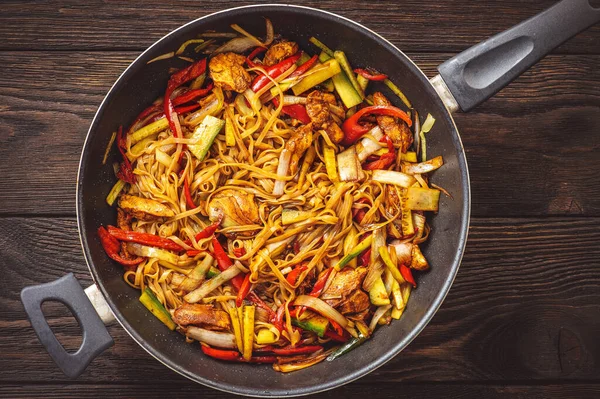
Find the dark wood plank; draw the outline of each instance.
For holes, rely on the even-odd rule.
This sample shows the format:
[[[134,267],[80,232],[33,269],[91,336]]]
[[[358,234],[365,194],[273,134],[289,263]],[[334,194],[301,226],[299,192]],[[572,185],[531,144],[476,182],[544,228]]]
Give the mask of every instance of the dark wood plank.
[[[161,0],[149,0],[137,5],[130,2],[106,2],[98,0],[85,2],[73,0],[24,2],[12,0],[3,2],[0,18],[0,49],[123,49],[144,49],[170,31],[196,18],[231,7],[258,3],[254,1],[213,1],[209,2],[181,1],[171,5]],[[464,0],[448,2],[413,0],[398,2],[393,0],[383,1],[324,1],[308,0],[294,3],[318,8],[337,13],[364,24],[390,40],[404,50],[424,52],[461,51],[486,38],[510,27],[554,4],[555,0],[494,0],[479,2]],[[596,26],[578,36],[559,48],[559,52],[574,53],[598,53],[600,49],[597,44],[600,39],[600,26]],[[269,1],[273,3],[285,3],[285,1]]]
[[[332,391],[309,396],[311,398],[326,398],[337,397],[362,399],[366,397],[373,398],[394,398],[398,397],[415,398],[486,398],[491,399],[512,398],[577,398],[582,399],[591,398],[597,398],[600,393],[600,385],[591,384],[571,385],[522,385],[510,386],[451,384],[407,384],[383,383],[375,385],[369,385],[358,382],[350,384]],[[100,396],[115,398],[154,398],[177,397],[228,398],[234,399],[241,397],[224,393],[189,382],[172,386],[164,384],[150,383],[141,385],[87,384],[74,383],[66,385],[28,385],[7,384],[0,387],[0,395],[9,398],[35,398],[39,397],[50,398],[96,398]]]
[[[359,382],[376,384],[396,382],[455,381],[478,383],[493,381],[498,384],[559,381],[600,383],[600,347],[597,342],[600,331],[600,251],[600,218],[506,219],[477,219],[473,221],[466,255],[455,283],[443,305],[427,328],[401,355]],[[0,218],[0,310],[0,380],[7,383],[67,381],[38,342],[24,314],[17,294],[23,286],[50,281],[72,270],[84,286],[91,283],[78,243],[75,220],[71,218],[7,218]],[[119,325],[109,327],[116,344],[92,363],[78,381],[96,383],[145,384],[149,381],[183,382],[183,378],[168,370],[138,347]],[[72,347],[80,338],[73,324],[63,327],[69,317],[60,307],[49,307],[50,324],[58,331],[63,342]]]
[[[600,56],[560,56],[548,57],[488,102],[469,114],[456,115],[470,165],[473,193],[473,214],[479,216],[514,216],[551,215],[600,215],[600,180],[596,171],[600,169],[598,125],[600,127]],[[0,52],[0,81],[2,104],[0,119],[0,172],[0,214],[74,214],[75,183],[80,149],[94,112],[113,82],[137,53],[88,52],[84,53],[58,52]],[[435,75],[435,67],[451,54],[410,54],[429,76]]]

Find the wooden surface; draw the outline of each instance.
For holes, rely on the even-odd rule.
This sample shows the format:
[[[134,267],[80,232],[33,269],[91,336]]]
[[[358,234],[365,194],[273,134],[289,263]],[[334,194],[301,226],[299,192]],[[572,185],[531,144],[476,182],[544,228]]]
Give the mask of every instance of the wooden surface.
[[[374,373],[322,397],[493,398],[600,398],[600,95],[600,25],[567,42],[492,99],[469,114],[456,115],[469,163],[472,182],[472,222],[467,249],[459,274],[445,302],[428,327],[404,352]],[[61,373],[38,342],[23,311],[18,295],[21,287],[51,281],[72,270],[84,286],[91,282],[80,248],[75,219],[75,183],[79,154],[89,123],[106,92],[122,71],[142,50],[169,31],[194,18],[244,2],[151,0],[141,3],[105,1],[2,1],[0,12],[0,264],[0,396],[10,398],[33,397],[225,397],[221,393],[187,381],[151,358],[117,325],[108,327],[116,345],[93,361],[84,374],[73,382]],[[338,0],[302,2],[356,19],[380,33],[407,52],[430,77],[434,74],[436,65],[461,50],[532,15],[553,3],[549,0],[525,1],[430,1],[348,2]],[[81,341],[80,330],[64,307],[49,303],[43,308],[53,329],[67,348],[76,348]]]

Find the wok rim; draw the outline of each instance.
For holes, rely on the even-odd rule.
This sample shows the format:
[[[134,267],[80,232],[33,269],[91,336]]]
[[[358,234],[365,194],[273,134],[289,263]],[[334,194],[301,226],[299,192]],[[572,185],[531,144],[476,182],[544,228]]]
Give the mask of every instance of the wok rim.
[[[413,60],[387,39],[371,29],[351,19],[332,12],[311,7],[289,4],[274,4],[270,3],[234,7],[208,14],[184,24],[163,36],[147,48],[126,67],[106,93],[93,118],[83,143],[78,169],[76,185],[76,214],[79,238],[86,264],[94,282],[98,287],[118,323],[137,344],[162,364],[187,379],[222,392],[253,397],[295,397],[319,393],[334,389],[352,382],[374,371],[388,362],[405,349],[423,330],[429,323],[437,312],[447,296],[459,270],[464,254],[467,241],[471,215],[471,193],[469,169],[462,141],[452,114],[440,97],[436,95],[434,101],[440,101],[446,117],[453,128],[458,145],[459,172],[464,178],[464,183],[461,188],[465,195],[466,204],[461,215],[463,219],[459,232],[458,247],[452,263],[449,275],[430,307],[415,327],[401,340],[375,361],[366,364],[352,373],[340,378],[309,387],[288,389],[270,389],[267,396],[257,389],[236,385],[226,384],[185,371],[175,362],[156,353],[134,330],[113,301],[103,285],[99,280],[83,231],[83,220],[82,216],[83,200],[80,189],[81,181],[81,173],[88,149],[88,141],[97,123],[110,95],[132,67],[138,64],[143,57],[161,42],[167,40],[178,32],[213,16],[246,9],[269,8],[294,9],[320,13],[349,23],[371,34],[391,47],[413,65],[415,70],[426,80],[433,91],[437,93],[430,80]]]

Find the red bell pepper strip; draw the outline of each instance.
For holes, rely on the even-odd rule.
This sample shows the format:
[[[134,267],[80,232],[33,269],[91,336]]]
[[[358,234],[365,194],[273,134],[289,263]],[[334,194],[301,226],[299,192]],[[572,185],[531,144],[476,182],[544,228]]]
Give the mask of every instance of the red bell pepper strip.
[[[169,79],[165,93],[164,100],[164,112],[169,124],[172,133],[174,137],[178,137],[179,135],[175,118],[178,116],[173,107],[173,103],[170,97],[175,89],[185,83],[196,78],[201,75],[206,71],[206,59],[202,59],[175,73]]]
[[[391,153],[386,153],[382,155],[381,155],[380,159],[370,163],[364,164],[363,169],[369,170],[386,169],[393,164],[396,158],[395,154]]]
[[[400,272],[403,278],[414,287],[416,288],[416,283],[412,274],[412,272],[410,268],[403,264],[401,264],[400,267]]]
[[[161,104],[153,104],[145,109],[138,115],[130,126],[128,130],[128,132],[130,132],[133,126],[137,124],[140,121],[146,118],[155,112],[159,112],[161,108]]]
[[[100,239],[102,245],[105,251],[110,258],[121,264],[125,266],[134,266],[142,262],[144,259],[141,257],[129,260],[124,258],[120,256],[119,252],[121,248],[119,241],[108,232],[103,226],[98,228],[98,235]]]
[[[300,274],[307,269],[307,268],[306,264],[302,264],[295,267],[291,272],[290,271],[286,277],[286,279],[290,285],[294,285],[296,282]]]
[[[198,250],[189,250],[187,251],[186,252],[187,256],[192,257],[194,257],[206,251]]]
[[[107,229],[109,234],[120,241],[124,241],[133,242],[174,251],[182,251],[185,249],[170,239],[151,234],[131,231],[125,231],[116,227],[109,225]]]
[[[252,60],[260,54],[268,50],[264,47],[256,47],[246,58],[246,62],[249,67],[254,68],[261,65],[258,65],[252,61]]]
[[[217,237],[213,236],[212,241],[213,246],[214,250],[214,255],[217,261],[218,268],[222,271],[224,271],[233,265],[233,263],[219,242]],[[239,292],[244,280],[244,276],[238,274],[231,281],[235,289]]]
[[[191,101],[199,97],[203,97],[210,93],[214,86],[212,82],[204,89],[199,89],[191,90],[174,98],[172,101],[173,106],[177,106]]]
[[[236,305],[237,307],[241,307],[243,303],[243,301],[248,294],[252,285],[250,282],[250,273],[247,273],[242,283],[237,295],[236,300]]]
[[[366,213],[366,211],[362,208],[353,208],[352,211],[353,218],[360,224]],[[371,202],[369,200],[365,198],[362,198],[357,201],[357,203],[364,204]]]
[[[341,143],[345,146],[348,146],[353,144],[361,137],[369,131],[369,128],[359,124],[359,119],[364,116],[369,114],[390,116],[402,119],[408,126],[412,126],[412,122],[409,116],[405,112],[398,108],[393,106],[370,106],[363,108],[349,118],[345,120],[342,126],[342,130],[344,131],[344,138]]]
[[[289,346],[282,348],[274,348],[270,351],[276,355],[285,356],[290,356],[302,354],[308,354],[313,353],[324,348],[320,345],[309,345],[305,346],[293,347]]]
[[[281,112],[291,117],[300,121],[304,124],[307,124],[311,122],[311,120],[304,105],[300,104],[294,104],[290,105],[282,106]],[[272,99],[273,104],[277,107],[279,106],[279,99],[276,97]]]
[[[341,336],[342,335],[344,334],[344,329],[335,321],[331,319],[328,319],[331,324],[331,325],[336,333]]]
[[[253,356],[248,362],[243,358],[239,352],[231,350],[224,350],[220,349],[212,348],[206,345],[200,345],[203,353],[210,357],[221,360],[228,361],[240,362],[259,363],[275,363],[278,359],[274,356]]]
[[[194,203],[191,193],[190,188],[188,176],[187,175],[184,179],[184,194],[186,201],[187,206],[191,209],[195,209],[197,207]]]
[[[347,342],[349,338],[345,335],[348,335],[344,331],[344,335],[339,335],[336,333],[330,330],[328,330],[325,332],[325,336],[328,337],[333,340],[339,342],[343,342],[341,343]]]
[[[299,76],[303,74],[309,70],[317,61],[319,56],[315,55],[312,57],[307,61],[301,65],[291,74],[290,73],[290,77],[294,77]]]
[[[294,55],[285,59],[277,64],[266,68],[267,75],[262,74],[256,77],[252,83],[251,86],[252,91],[256,93],[257,92],[264,87],[273,79],[277,78],[294,65],[300,57],[301,53],[299,52]]]
[[[194,104],[191,104],[191,105],[175,107],[174,109],[177,114],[183,114],[189,112],[194,111],[200,108],[202,106],[198,103]]]
[[[131,184],[134,184],[136,180],[136,177],[133,173],[133,169],[131,164],[126,154],[126,149],[127,145],[126,143],[126,139],[123,134],[123,130],[122,126],[119,126],[117,137],[117,146],[121,155],[123,160],[120,164],[119,169],[116,174],[118,178]]]
[[[244,256],[246,253],[246,252],[245,248],[241,247],[239,248],[234,248],[233,251],[234,255],[239,258],[240,257]]]
[[[369,80],[376,81],[382,81],[388,78],[388,76],[384,74],[379,73],[375,74],[370,73],[368,70],[364,69],[356,68],[358,69],[354,69],[354,72],[360,75]]]
[[[204,229],[203,230],[196,234],[195,239],[197,241],[207,238],[213,235],[220,225],[222,219],[221,218],[211,225],[208,226]],[[188,240],[184,241],[185,244],[191,246],[192,244],[191,240]]]
[[[370,262],[371,248],[370,248],[364,252],[360,255],[359,254],[359,259],[361,263],[362,266],[368,266]]]

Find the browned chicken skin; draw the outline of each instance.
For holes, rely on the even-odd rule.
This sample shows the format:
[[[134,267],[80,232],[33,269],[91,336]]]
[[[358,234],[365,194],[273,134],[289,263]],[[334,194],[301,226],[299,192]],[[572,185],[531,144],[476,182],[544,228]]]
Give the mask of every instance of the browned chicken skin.
[[[311,146],[313,139],[313,131],[312,133],[313,126],[311,122],[310,124],[300,126],[292,135],[290,139],[286,144],[285,148],[292,153],[289,170],[289,174],[293,175],[297,172],[300,159],[306,150]]]
[[[272,45],[267,51],[264,58],[263,63],[266,66],[270,66],[274,65],[298,52],[298,47],[297,43],[289,41],[282,41]]]
[[[260,222],[258,211],[258,207],[254,199],[254,195],[241,190],[230,189],[226,189],[214,195],[211,199],[208,205],[208,212],[210,220],[214,222],[222,218],[221,227],[230,227],[256,224]],[[245,233],[237,233],[242,235]]]
[[[334,143],[338,143],[343,139],[344,135],[341,129],[332,118],[330,113],[329,104],[335,104],[335,97],[328,93],[326,94],[318,90],[314,90],[307,96],[306,109],[315,129],[324,129],[330,138]]]
[[[322,295],[323,298],[331,297],[333,299],[324,299],[327,303],[335,308],[343,314],[352,314],[362,312],[369,308],[370,304],[368,295],[360,288],[368,270],[362,266],[355,269],[347,267],[337,273],[330,285]]]
[[[217,309],[212,305],[196,304],[192,304],[184,303],[183,305],[175,310],[173,314],[173,321],[179,325],[183,326],[194,325],[207,329],[217,331],[229,331],[231,326],[229,316],[225,311]]]
[[[394,143],[401,146],[401,152],[405,154],[413,141],[413,135],[408,126],[402,121],[400,121],[393,117],[389,116],[377,116],[376,120],[379,126],[383,131],[387,135],[391,138]],[[380,92],[375,92],[373,95],[373,104],[376,106],[389,106],[393,104]]]
[[[172,217],[176,214],[169,207],[155,200],[138,197],[136,196],[123,194],[119,198],[119,207],[128,214],[140,220],[158,220]]]
[[[216,55],[210,60],[209,65],[210,76],[214,82],[215,86],[223,88],[225,90],[232,90],[242,94],[249,86],[251,82],[251,78],[249,74],[244,68],[245,58],[244,56],[229,52],[230,53],[221,53]]]

